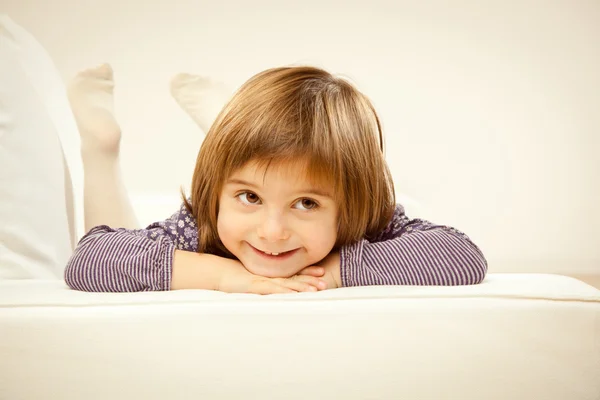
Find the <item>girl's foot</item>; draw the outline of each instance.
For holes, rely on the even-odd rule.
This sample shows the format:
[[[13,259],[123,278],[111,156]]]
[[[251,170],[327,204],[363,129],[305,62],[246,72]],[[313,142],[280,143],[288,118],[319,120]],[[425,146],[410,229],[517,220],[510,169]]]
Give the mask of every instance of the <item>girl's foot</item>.
[[[112,68],[107,63],[97,67],[85,70],[77,74],[68,87],[68,97],[81,136],[82,152],[85,158],[86,153],[98,153],[113,156],[118,156],[121,136],[121,130],[114,116],[114,101],[113,94],[114,84]]]
[[[175,76],[171,81],[170,88],[171,94],[176,101],[204,132],[207,133],[219,113],[231,96],[231,92],[225,84],[211,80],[210,78],[183,73]]]

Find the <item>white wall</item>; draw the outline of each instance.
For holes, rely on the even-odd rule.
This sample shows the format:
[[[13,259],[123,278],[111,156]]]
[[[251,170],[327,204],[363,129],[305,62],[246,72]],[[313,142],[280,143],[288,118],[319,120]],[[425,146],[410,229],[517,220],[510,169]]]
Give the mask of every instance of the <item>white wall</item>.
[[[311,63],[351,77],[378,107],[387,137],[388,157],[399,191],[421,200],[426,218],[458,227],[468,233],[486,253],[492,271],[600,272],[600,161],[600,2],[592,0],[504,1],[399,1],[365,0],[356,3],[318,0],[298,2],[267,1],[127,0],[1,0],[0,9],[33,33],[49,52],[66,80],[78,70],[107,61],[114,66],[117,82],[116,112],[124,130],[122,150],[124,175],[131,192],[175,193],[181,184],[188,187],[202,134],[169,96],[168,80],[179,71],[211,75],[235,87],[261,69],[292,63]]]

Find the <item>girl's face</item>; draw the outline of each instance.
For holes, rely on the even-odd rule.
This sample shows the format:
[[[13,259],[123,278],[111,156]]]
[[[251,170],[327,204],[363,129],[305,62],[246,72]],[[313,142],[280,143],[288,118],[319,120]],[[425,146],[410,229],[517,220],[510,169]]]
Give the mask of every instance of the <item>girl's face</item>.
[[[266,169],[251,162],[232,174],[221,191],[217,226],[219,237],[224,245],[251,273],[267,277],[291,277],[307,266],[315,265],[330,253],[336,241],[338,207],[331,193],[326,186],[314,186],[306,179],[304,165],[297,163],[273,163]]]

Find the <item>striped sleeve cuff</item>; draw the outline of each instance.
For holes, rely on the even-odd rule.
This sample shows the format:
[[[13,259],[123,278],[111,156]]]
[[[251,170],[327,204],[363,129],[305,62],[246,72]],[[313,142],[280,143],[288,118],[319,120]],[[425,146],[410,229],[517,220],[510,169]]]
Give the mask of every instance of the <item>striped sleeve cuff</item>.
[[[156,270],[162,271],[162,286],[154,290],[163,290],[167,291],[171,289],[172,272],[173,260],[174,252],[176,247],[173,243],[165,241],[162,247],[161,245],[162,257],[162,264],[155,266]]]
[[[360,267],[364,245],[368,241],[362,240],[349,246],[343,246],[340,250],[340,274],[343,287],[348,287],[360,285],[355,278]]]

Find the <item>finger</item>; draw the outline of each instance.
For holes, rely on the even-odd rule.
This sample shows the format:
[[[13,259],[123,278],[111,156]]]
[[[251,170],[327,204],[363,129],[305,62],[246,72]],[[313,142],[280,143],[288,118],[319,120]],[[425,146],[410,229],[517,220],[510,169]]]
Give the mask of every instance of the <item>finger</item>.
[[[308,275],[296,275],[290,278],[291,279],[309,284],[315,287],[320,290],[328,289],[327,288],[327,284],[325,280],[320,278],[321,277],[316,277]]]
[[[310,266],[305,268],[298,273],[298,275],[307,275],[316,277],[320,277],[324,275],[325,271],[326,270],[322,267],[316,266]]]
[[[261,281],[256,283],[252,288],[251,292],[257,294],[265,295],[270,294],[292,293],[296,293],[297,291],[285,286],[280,285],[272,281],[264,280],[266,281]]]
[[[319,278],[306,275],[296,275],[286,280],[290,282],[281,283],[295,290],[302,291],[309,291],[322,290],[327,288],[327,285],[325,281]]]
[[[317,292],[318,288],[310,284],[297,279],[287,278],[275,278],[274,280],[280,285],[299,292]]]

